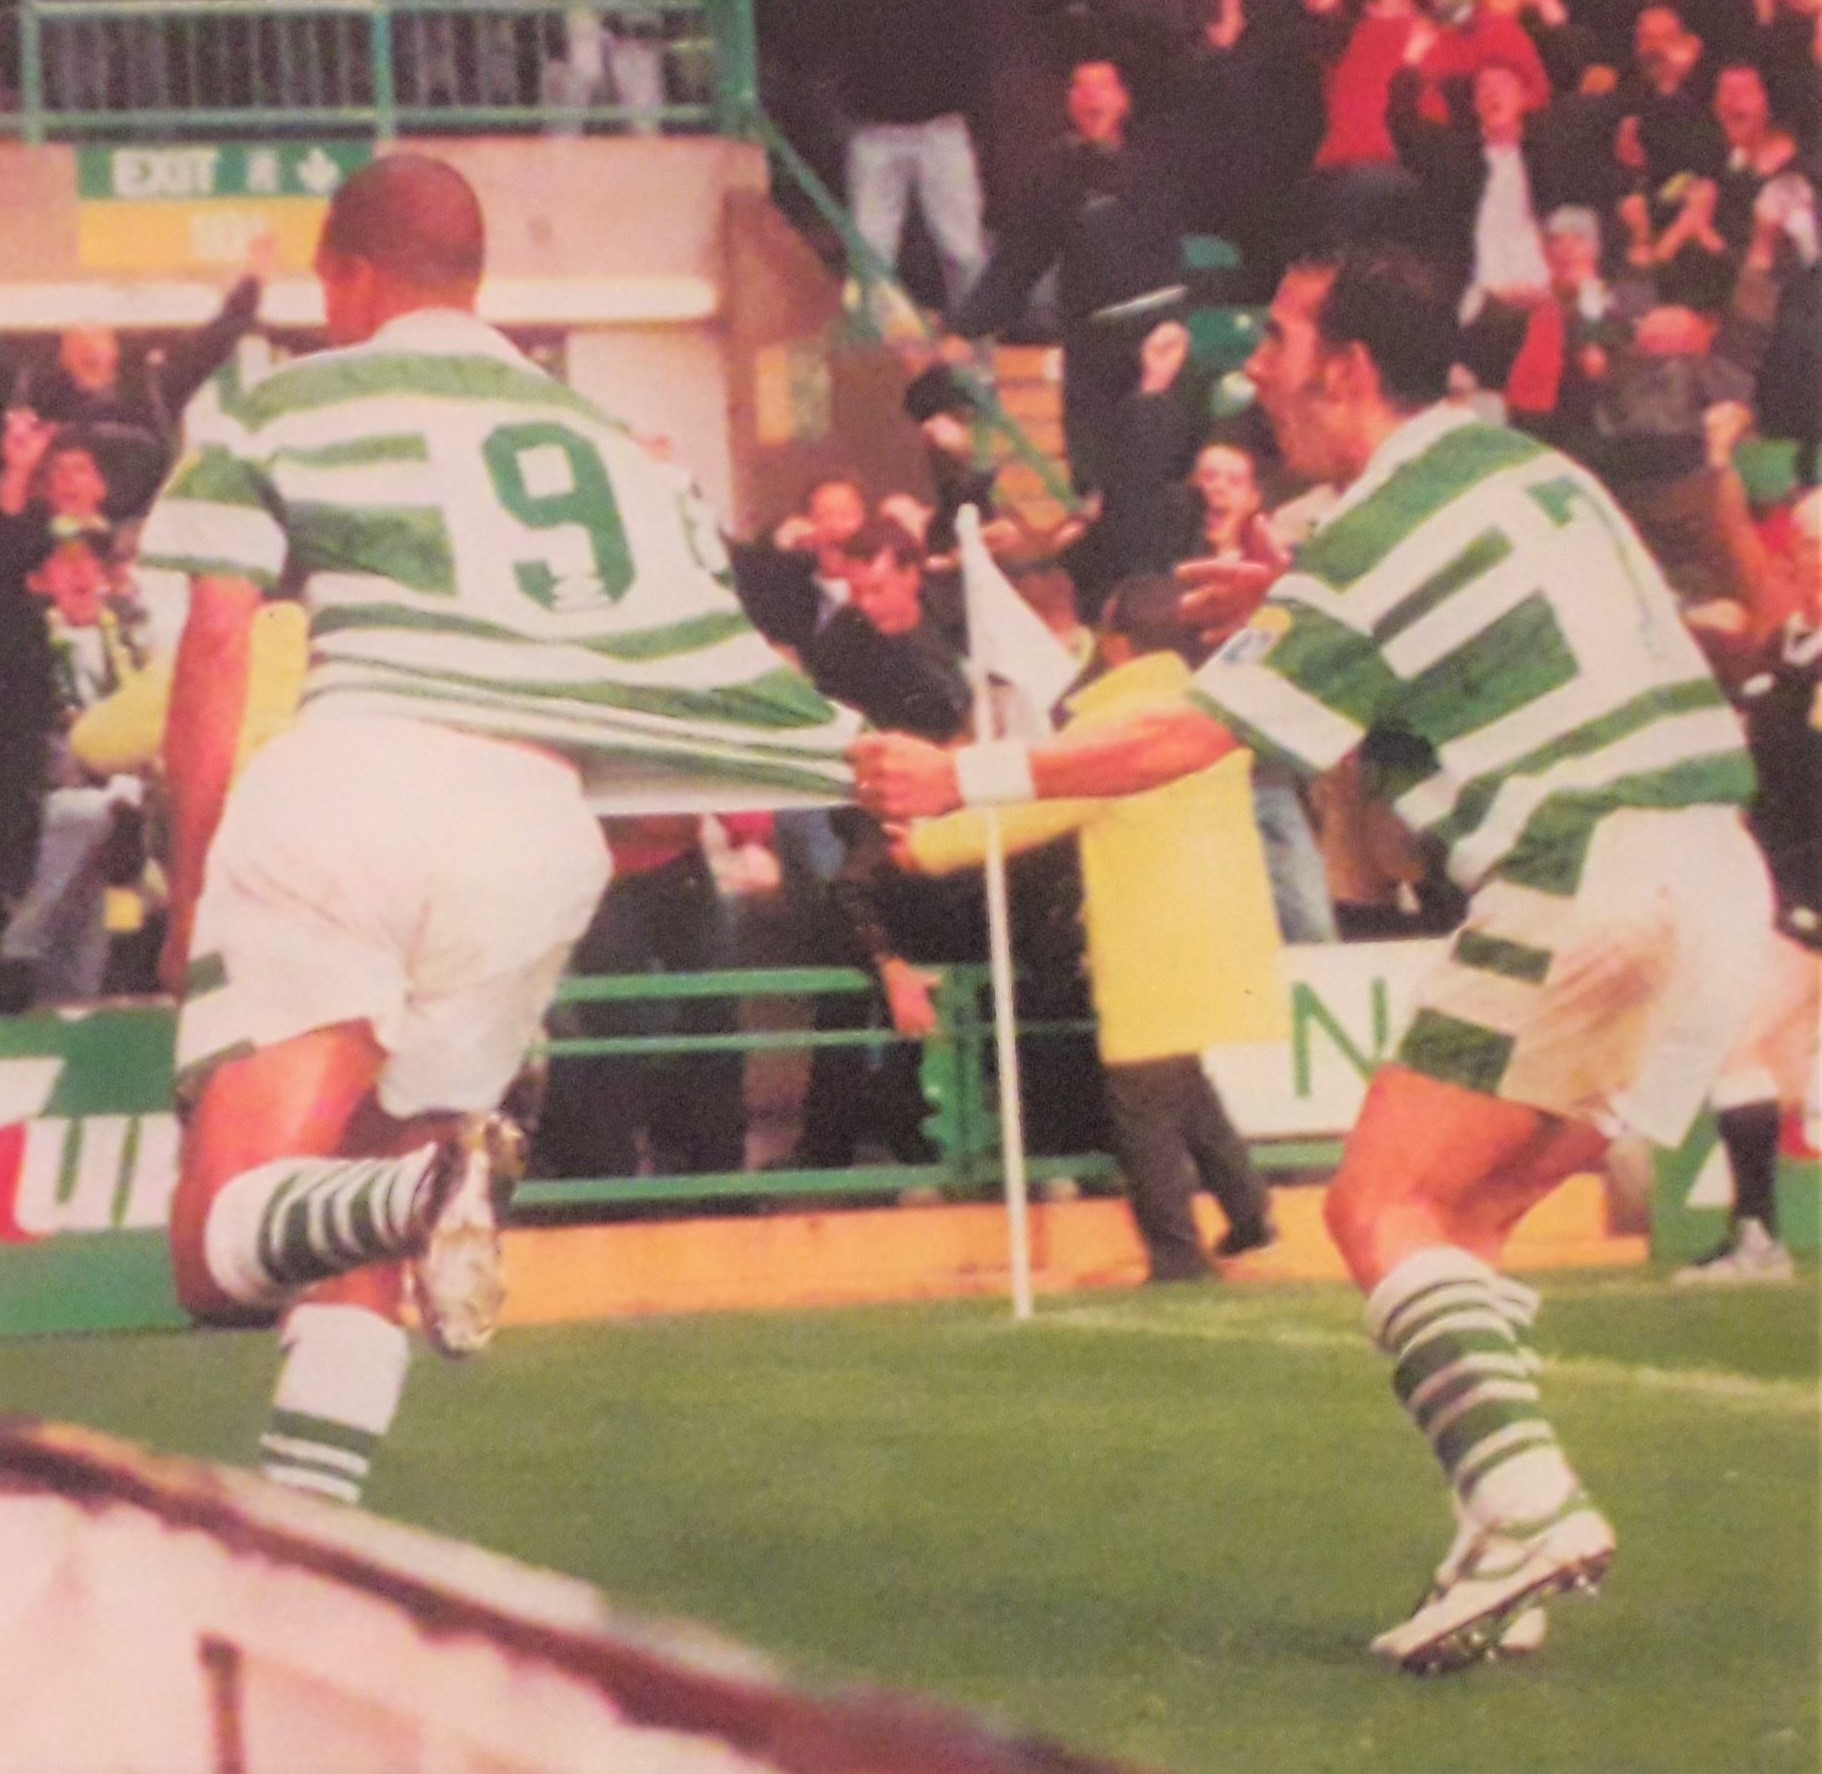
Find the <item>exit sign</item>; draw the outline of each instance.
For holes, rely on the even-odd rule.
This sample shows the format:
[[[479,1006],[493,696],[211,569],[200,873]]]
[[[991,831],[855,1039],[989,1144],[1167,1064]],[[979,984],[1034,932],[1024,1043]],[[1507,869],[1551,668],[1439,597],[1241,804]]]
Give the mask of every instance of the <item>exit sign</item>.
[[[369,143],[319,143],[162,145],[155,147],[84,147],[77,150],[79,252],[83,265],[96,270],[176,272],[230,268],[242,263],[254,238],[267,231],[277,239],[280,265],[298,270],[309,265],[326,204],[340,186],[373,157]]]

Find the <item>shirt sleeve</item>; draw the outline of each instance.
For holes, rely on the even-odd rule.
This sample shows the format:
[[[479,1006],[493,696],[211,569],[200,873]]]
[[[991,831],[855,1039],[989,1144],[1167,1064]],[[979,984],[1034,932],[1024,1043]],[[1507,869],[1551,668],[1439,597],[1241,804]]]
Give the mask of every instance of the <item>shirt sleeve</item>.
[[[1311,580],[1293,573],[1280,580],[1265,603],[1194,675],[1188,694],[1258,753],[1284,761],[1308,775],[1329,769],[1358,746],[1397,688],[1396,681],[1369,637],[1320,607],[1326,594]]]
[[[278,514],[282,508],[265,470],[253,454],[246,433],[215,404],[199,396],[188,419],[189,444],[153,504],[141,532],[140,555],[145,564],[197,577],[214,576],[246,579],[267,592],[276,589],[285,564],[288,543]]]

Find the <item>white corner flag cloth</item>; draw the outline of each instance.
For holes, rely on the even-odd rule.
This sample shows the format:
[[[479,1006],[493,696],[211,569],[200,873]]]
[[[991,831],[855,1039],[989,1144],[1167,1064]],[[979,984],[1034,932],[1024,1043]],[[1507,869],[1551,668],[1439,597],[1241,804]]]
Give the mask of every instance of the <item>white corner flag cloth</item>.
[[[979,510],[972,504],[962,507],[956,519],[971,665],[977,673],[1009,683],[1021,694],[1030,712],[1046,722],[1053,706],[1081,673],[1081,664],[1018,593],[989,552],[983,539]]]

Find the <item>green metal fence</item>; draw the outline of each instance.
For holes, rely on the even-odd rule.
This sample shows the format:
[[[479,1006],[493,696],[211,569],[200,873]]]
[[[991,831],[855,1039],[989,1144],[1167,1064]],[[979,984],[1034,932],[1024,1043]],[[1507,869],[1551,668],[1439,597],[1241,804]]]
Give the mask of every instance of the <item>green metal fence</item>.
[[[637,1203],[687,1204],[739,1198],[892,1197],[905,1190],[934,1189],[953,1200],[995,1198],[1003,1185],[996,1092],[988,1072],[994,1037],[986,966],[961,965],[942,968],[933,995],[939,1025],[923,1046],[921,1078],[930,1113],[923,1126],[939,1155],[928,1165],[878,1164],[832,1170],[800,1169],[661,1176],[533,1180],[521,1185],[514,1197],[514,1213],[587,1215],[592,1209]],[[572,976],[561,987],[559,1002],[654,1003],[708,997],[753,1001],[804,998],[826,993],[870,994],[876,989],[868,973],[846,968],[795,968],[664,975]],[[885,1048],[901,1039],[889,1028],[849,1030],[759,1029],[712,1035],[661,1034],[548,1040],[539,1051],[551,1060],[600,1055],[672,1055],[695,1052],[778,1052],[833,1046]],[[1333,1166],[1340,1147],[1332,1140],[1280,1140],[1254,1145],[1253,1158],[1262,1170],[1284,1172]],[[1101,1151],[1029,1158],[1027,1172],[1034,1183],[1064,1177],[1111,1187],[1116,1176],[1113,1160]],[[1021,1038],[1089,1033],[1092,1022],[1028,1021],[1019,1025]]]
[[[850,214],[767,115],[756,110],[753,128],[769,153],[775,171],[797,186],[838,240],[846,262],[849,324],[859,337],[877,340],[887,337],[894,322],[915,338],[933,344],[937,335],[889,265],[860,234]],[[1058,463],[1038,449],[1024,429],[1006,412],[989,377],[964,365],[957,371],[967,385],[976,420],[976,449],[986,459],[997,450],[1033,469],[1049,497],[1070,512],[1081,504]]]
[[[388,140],[407,133],[669,131],[757,139],[765,145],[778,175],[800,189],[839,241],[852,291],[851,322],[860,336],[876,336],[882,313],[925,326],[892,270],[861,239],[846,211],[759,108],[753,0],[374,0],[13,0],[0,0],[0,130],[35,144],[49,140],[144,143],[177,140],[366,137]],[[1034,468],[1050,496],[1068,509],[1077,504],[1067,481],[1000,406],[989,380],[973,377],[981,450],[1013,456]]]
[[[673,130],[744,136],[754,127],[756,64],[751,0],[484,0],[20,0],[0,15],[0,83],[16,101],[0,115],[0,126],[30,141],[355,133],[387,139],[403,132],[471,133],[492,130]]]

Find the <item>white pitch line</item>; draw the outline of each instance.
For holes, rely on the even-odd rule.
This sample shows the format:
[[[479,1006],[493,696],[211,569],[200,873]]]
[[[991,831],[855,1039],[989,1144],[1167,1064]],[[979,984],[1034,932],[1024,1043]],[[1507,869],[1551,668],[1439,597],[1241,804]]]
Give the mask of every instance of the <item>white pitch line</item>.
[[[1602,1357],[1545,1357],[1545,1370],[1552,1382],[1663,1394],[1708,1404],[1728,1405],[1780,1415],[1815,1417],[1822,1413],[1822,1387],[1802,1380],[1756,1377],[1726,1370],[1637,1365]],[[1254,1313],[1215,1316],[1143,1315],[1100,1307],[1069,1307],[1042,1311],[1035,1321],[1039,1327],[1220,1343],[1263,1343],[1279,1349],[1371,1354],[1364,1334],[1323,1330]]]

